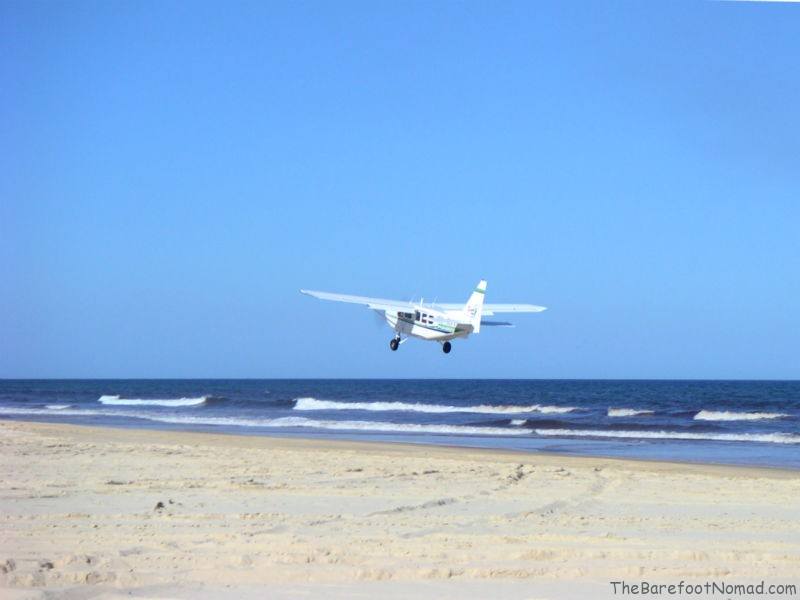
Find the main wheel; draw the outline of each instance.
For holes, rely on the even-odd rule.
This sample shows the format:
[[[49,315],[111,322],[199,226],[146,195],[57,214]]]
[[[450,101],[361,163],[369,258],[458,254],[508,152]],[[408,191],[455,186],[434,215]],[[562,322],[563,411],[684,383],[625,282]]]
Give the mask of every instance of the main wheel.
[[[443,352],[446,354],[450,352],[451,350],[451,344],[449,341],[445,341],[442,347]]]
[[[392,351],[396,351],[399,347],[399,343],[398,339],[394,338],[390,341],[390,347]]]

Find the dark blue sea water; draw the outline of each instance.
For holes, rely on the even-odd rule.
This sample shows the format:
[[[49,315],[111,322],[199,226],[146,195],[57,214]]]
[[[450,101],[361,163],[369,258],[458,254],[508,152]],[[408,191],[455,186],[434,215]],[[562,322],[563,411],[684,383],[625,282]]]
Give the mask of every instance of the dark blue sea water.
[[[1,380],[0,385],[0,418],[126,427],[312,437],[324,437],[516,449],[528,451],[800,468],[800,382],[730,381],[586,381],[564,380]]]

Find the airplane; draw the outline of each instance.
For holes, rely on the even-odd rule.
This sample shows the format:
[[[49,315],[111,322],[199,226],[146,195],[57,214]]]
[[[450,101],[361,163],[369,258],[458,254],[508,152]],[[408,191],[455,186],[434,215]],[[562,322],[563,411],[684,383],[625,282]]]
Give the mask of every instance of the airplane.
[[[480,332],[481,326],[493,326],[514,327],[511,323],[503,321],[487,321],[482,317],[503,313],[535,313],[545,311],[546,307],[529,304],[502,304],[484,303],[487,282],[481,279],[465,304],[455,303],[434,303],[426,305],[421,301],[417,303],[404,301],[349,295],[302,289],[299,292],[319,299],[364,305],[382,315],[395,333],[389,344],[392,351],[396,351],[402,343],[412,337],[441,343],[443,352],[447,355],[452,349],[450,340],[467,337]]]

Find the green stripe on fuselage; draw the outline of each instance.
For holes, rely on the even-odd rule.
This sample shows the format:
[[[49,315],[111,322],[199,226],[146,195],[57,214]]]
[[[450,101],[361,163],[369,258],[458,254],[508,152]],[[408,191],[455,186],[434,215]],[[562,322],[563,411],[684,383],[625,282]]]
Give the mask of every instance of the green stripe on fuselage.
[[[397,318],[398,322],[400,321],[411,324],[411,325],[435,331],[441,333],[446,333],[448,334],[456,332],[456,326],[438,325],[432,327],[426,324],[421,323],[416,321],[403,318],[398,316]]]

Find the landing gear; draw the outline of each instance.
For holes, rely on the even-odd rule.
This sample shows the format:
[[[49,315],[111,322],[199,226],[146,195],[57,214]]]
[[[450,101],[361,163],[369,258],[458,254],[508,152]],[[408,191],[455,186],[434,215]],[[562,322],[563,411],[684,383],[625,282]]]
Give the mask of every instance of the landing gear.
[[[398,348],[400,343],[398,338],[393,338],[390,342],[390,347],[392,351],[396,351]]]
[[[445,341],[442,347],[443,352],[446,354],[448,354],[451,350],[451,344],[449,341]]]

